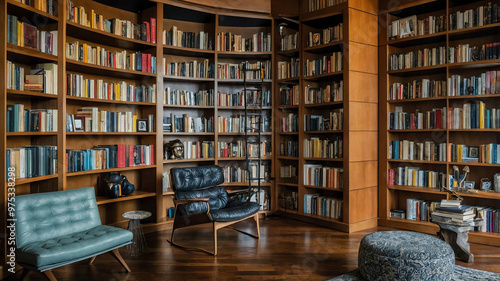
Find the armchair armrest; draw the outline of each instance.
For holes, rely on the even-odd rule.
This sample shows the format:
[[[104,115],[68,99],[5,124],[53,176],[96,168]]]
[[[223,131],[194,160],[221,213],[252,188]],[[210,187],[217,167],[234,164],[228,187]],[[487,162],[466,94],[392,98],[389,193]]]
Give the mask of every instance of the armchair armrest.
[[[177,200],[175,199],[173,200],[175,205],[175,211],[177,214],[177,209],[179,205],[184,205],[182,204],[201,202],[205,202],[207,207],[207,212],[205,213],[209,216],[210,207],[209,204],[209,198],[191,198],[189,199],[185,199]]]

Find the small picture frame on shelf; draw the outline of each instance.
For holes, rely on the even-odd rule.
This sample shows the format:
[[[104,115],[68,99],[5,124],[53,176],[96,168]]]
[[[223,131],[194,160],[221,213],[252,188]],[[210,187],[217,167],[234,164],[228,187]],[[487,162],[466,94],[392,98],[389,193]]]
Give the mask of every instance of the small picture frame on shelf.
[[[74,131],[77,132],[84,132],[85,128],[85,121],[84,117],[79,117],[75,116],[73,121],[74,125]]]
[[[492,191],[492,183],[490,179],[488,178],[482,178],[481,181],[481,190],[484,191],[488,191],[486,192]]]
[[[468,153],[468,157],[471,158],[478,158],[479,156],[479,147],[469,147]]]
[[[475,182],[473,181],[464,181],[464,188],[465,190],[474,189],[475,186]]]
[[[415,15],[413,16],[407,17],[400,20],[400,38],[404,38],[409,37],[416,36],[417,17]]]
[[[137,125],[136,123],[137,131],[138,132],[148,132],[147,119],[137,119]]]

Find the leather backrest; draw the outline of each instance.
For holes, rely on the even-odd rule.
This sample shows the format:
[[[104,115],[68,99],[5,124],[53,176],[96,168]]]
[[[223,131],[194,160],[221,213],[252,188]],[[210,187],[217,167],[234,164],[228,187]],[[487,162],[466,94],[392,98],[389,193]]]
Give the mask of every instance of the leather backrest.
[[[16,210],[15,214],[16,222],[16,246],[19,248],[29,243],[46,240],[90,229],[101,224],[93,187],[79,189],[17,196],[15,198]]]
[[[176,199],[180,200],[184,199],[205,198],[209,198],[208,202],[211,210],[221,209],[225,208],[229,201],[229,197],[227,192],[225,188],[220,186],[214,187],[192,191],[177,191],[175,195]],[[187,215],[199,213],[207,213],[207,206],[205,202],[194,202],[180,205],[179,209],[182,215]]]
[[[224,178],[222,168],[216,165],[211,165],[209,166],[192,167],[180,168],[172,168],[171,171],[172,179],[174,184],[173,187],[174,191],[188,191],[193,190],[202,189],[219,185],[224,182]]]

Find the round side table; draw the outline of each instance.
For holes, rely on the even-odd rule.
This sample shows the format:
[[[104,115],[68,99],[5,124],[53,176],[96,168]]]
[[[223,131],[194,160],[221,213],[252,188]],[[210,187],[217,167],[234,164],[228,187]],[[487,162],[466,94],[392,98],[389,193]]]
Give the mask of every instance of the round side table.
[[[147,250],[147,245],[141,225],[140,220],[148,218],[152,215],[151,212],[145,211],[128,211],[121,216],[124,218],[129,219],[129,223],[127,229],[133,233],[133,239],[131,244],[127,245],[127,249],[131,256],[138,256],[143,253]]]

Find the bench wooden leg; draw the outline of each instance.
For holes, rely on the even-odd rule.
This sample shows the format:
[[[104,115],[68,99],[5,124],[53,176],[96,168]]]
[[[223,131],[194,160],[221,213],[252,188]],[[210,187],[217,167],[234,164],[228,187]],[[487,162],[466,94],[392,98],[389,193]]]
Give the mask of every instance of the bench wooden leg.
[[[96,258],[98,256],[95,256],[91,258],[89,262],[89,264],[92,264]]]
[[[122,266],[130,273],[131,271],[126,263],[123,259],[118,250],[119,249],[115,249],[109,252],[117,261],[119,261]]]
[[[53,276],[52,270],[46,270],[48,271],[44,271],[42,272],[45,277],[50,281],[57,281],[57,280],[54,275]]]
[[[23,268],[21,276],[19,280],[22,281],[24,281],[27,277],[31,271],[32,270],[30,270]]]

